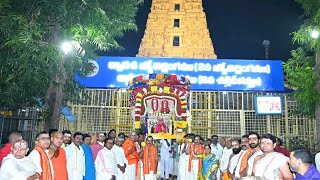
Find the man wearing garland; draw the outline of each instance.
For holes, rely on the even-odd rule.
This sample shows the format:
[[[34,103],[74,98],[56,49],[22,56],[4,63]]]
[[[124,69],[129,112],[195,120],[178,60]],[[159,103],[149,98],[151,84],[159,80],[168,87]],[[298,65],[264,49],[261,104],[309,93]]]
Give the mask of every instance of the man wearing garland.
[[[143,165],[143,175],[145,180],[156,180],[157,169],[158,161],[157,147],[153,144],[153,138],[152,136],[148,136],[147,139],[147,143],[146,147],[145,144],[142,144],[142,152],[140,155],[141,159],[142,157]]]

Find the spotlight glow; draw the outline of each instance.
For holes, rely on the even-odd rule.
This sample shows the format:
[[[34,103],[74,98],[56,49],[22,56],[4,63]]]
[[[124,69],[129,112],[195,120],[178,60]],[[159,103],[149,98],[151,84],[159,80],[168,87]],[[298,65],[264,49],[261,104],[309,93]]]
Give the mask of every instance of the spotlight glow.
[[[310,35],[313,39],[318,39],[319,37],[319,31],[315,30],[313,30]]]
[[[72,51],[73,47],[72,43],[70,42],[64,42],[61,47],[63,52],[66,54],[70,53]]]

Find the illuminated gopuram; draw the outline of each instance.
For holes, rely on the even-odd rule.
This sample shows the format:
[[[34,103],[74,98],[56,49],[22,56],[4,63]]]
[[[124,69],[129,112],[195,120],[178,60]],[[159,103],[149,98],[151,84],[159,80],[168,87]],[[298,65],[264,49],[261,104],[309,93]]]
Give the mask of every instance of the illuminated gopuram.
[[[207,26],[206,17],[204,11],[203,12],[202,0],[153,0],[152,2],[151,11],[148,17],[146,28],[137,56],[140,57],[177,57],[182,58],[217,59],[217,55],[215,54],[212,42]]]

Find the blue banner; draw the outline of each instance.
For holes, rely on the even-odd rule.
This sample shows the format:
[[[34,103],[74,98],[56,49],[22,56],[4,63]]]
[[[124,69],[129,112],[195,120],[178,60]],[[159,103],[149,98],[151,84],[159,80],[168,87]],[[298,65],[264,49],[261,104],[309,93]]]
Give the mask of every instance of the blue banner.
[[[225,59],[211,60],[213,59],[197,59],[175,58],[156,58],[134,57],[111,57],[103,56],[92,62],[96,67],[94,72],[84,78],[76,77],[76,78],[80,83],[88,88],[127,88],[129,80],[139,75],[148,74],[155,74],[159,73],[168,74],[174,74],[187,77],[191,83],[191,90],[211,90],[222,91],[226,90],[249,91],[284,91],[284,82],[282,64],[282,60],[247,60]]]

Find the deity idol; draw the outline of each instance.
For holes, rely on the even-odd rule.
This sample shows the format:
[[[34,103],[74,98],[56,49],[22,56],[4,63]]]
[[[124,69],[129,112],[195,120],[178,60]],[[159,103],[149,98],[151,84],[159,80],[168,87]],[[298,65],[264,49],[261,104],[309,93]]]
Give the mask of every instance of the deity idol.
[[[169,109],[168,101],[167,100],[163,100],[161,105],[162,105],[161,109],[162,113],[167,114],[168,114],[170,110]]]
[[[152,106],[152,110],[153,112],[157,112],[158,110],[158,99],[154,97],[153,99],[152,97],[151,106]]]
[[[159,118],[158,122],[154,127],[154,132],[157,133],[164,132],[162,133],[167,133],[167,129],[166,125],[163,120],[162,118]]]

